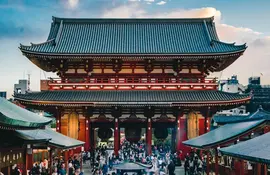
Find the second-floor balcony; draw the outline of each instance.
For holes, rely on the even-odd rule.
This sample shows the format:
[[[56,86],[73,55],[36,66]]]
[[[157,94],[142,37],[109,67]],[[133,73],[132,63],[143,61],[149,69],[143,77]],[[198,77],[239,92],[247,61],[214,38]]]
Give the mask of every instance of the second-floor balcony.
[[[216,78],[204,78],[206,79],[198,78],[176,78],[172,77],[156,78],[151,77],[147,78],[142,77],[142,78],[138,77],[134,78],[109,78],[111,77],[105,78],[99,78],[77,79],[51,79],[47,81],[48,89],[55,90],[70,90],[75,89],[82,90],[93,89],[91,90],[97,89],[110,90],[114,89],[125,90],[135,89],[140,90],[154,89],[158,90],[163,89],[195,90],[199,89],[210,90],[217,89],[218,86]]]

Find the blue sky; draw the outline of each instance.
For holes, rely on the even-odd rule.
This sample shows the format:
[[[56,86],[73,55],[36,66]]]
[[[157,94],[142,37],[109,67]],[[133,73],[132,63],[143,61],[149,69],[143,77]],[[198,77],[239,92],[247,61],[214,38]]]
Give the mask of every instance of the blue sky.
[[[249,48],[246,54],[229,68],[221,74],[216,74],[216,76],[223,78],[227,77],[233,74],[238,74],[239,78],[242,83],[247,83],[247,78],[252,75],[258,75],[262,72],[264,76],[262,78],[264,83],[270,84],[270,73],[268,70],[270,66],[269,58],[270,60],[270,37],[270,9],[270,0],[170,0],[75,0],[0,0],[0,77],[0,90],[8,91],[9,97],[13,92],[13,85],[19,79],[24,78],[26,73],[31,73],[31,87],[34,91],[39,89],[39,79],[48,76],[52,76],[52,74],[41,71],[25,57],[21,54],[18,48],[20,43],[27,44],[31,42],[36,43],[45,41],[49,31],[52,16],[63,17],[85,17],[89,18],[102,17],[194,17],[198,17],[210,15],[215,15],[216,23],[218,23],[217,29],[220,31],[221,39],[228,41],[236,41],[240,43],[247,42]],[[243,69],[239,70],[239,66],[246,64]]]

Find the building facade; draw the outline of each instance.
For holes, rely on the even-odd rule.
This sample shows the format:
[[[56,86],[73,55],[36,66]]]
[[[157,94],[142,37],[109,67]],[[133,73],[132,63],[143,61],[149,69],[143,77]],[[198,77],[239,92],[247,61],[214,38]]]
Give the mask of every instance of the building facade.
[[[216,78],[208,78],[209,73],[223,70],[243,54],[246,49],[246,45],[239,45],[224,43],[218,39],[213,18],[185,19],[82,19],[60,18],[53,17],[51,28],[47,41],[29,46],[21,45],[20,48],[24,56],[45,71],[56,72],[59,78],[41,82],[43,91],[24,94],[15,93],[14,98],[21,103],[29,107],[44,110],[54,114],[57,119],[57,131],[73,138],[85,141],[85,149],[94,149],[93,133],[95,128],[99,128],[99,136],[106,138],[114,134],[114,148],[116,155],[120,147],[119,129],[124,127],[127,140],[134,141],[140,139],[141,129],[145,127],[146,133],[147,153],[151,153],[152,130],[154,129],[155,137],[163,138],[168,136],[160,134],[172,127],[172,149],[181,150],[185,153],[189,151],[181,142],[209,131],[210,119],[216,111],[232,108],[247,103],[250,99],[250,95],[223,92],[218,90],[218,84]]]

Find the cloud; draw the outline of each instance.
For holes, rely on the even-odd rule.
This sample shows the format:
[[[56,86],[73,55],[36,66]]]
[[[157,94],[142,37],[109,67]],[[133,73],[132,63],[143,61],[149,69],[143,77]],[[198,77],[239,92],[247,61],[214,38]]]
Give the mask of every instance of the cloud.
[[[140,8],[139,4],[135,3],[133,3],[131,4],[119,6],[109,10],[107,8],[105,11],[102,15],[101,17],[108,18],[130,18],[134,17],[134,18],[146,15],[146,11],[145,10]]]
[[[156,4],[158,5],[163,5],[167,3],[166,1],[161,1]]]
[[[79,2],[79,0],[68,0],[68,3],[69,7],[73,9],[74,8],[76,8]]]

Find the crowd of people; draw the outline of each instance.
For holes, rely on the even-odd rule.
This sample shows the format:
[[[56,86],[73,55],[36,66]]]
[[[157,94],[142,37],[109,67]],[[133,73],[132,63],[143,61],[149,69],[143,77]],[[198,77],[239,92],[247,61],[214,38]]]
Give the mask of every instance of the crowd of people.
[[[185,175],[199,175],[204,174],[205,171],[206,173],[206,157],[204,156],[201,157],[192,150],[190,153],[191,154],[186,155],[185,159],[184,164]]]
[[[113,152],[110,156],[105,145],[98,147],[95,151],[94,161],[92,170],[92,174],[107,175],[110,170],[112,174],[115,174],[114,165],[116,165],[125,162],[135,162],[143,164],[149,167],[143,174],[165,175],[166,174],[171,175],[175,175],[175,168],[176,164],[181,164],[180,157],[177,153],[172,154],[170,148],[163,145],[153,146],[153,153],[149,155],[146,154],[146,145],[144,141],[140,141],[137,143],[132,143],[125,141],[121,144],[121,148],[116,156]]]

